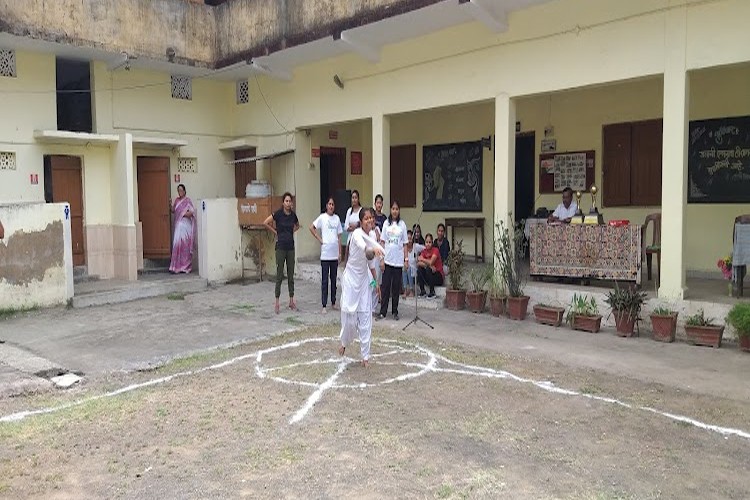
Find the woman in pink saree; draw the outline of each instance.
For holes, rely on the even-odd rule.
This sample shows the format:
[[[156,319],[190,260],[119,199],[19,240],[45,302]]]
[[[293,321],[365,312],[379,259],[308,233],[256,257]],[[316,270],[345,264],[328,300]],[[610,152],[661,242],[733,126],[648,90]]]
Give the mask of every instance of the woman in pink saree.
[[[192,269],[192,261],[195,231],[195,209],[193,203],[186,195],[186,189],[184,185],[180,184],[177,189],[178,193],[178,198],[173,202],[174,222],[174,232],[171,261],[169,271],[173,273],[190,273]]]

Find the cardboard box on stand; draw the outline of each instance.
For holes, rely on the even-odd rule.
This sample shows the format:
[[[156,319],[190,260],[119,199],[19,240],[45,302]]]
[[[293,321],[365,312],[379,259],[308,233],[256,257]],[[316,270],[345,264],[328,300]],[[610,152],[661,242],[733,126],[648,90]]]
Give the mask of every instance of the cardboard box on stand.
[[[268,197],[250,198],[238,198],[237,203],[239,226],[255,226],[262,225],[266,218],[274,212],[282,207],[283,201],[283,196],[266,196]]]

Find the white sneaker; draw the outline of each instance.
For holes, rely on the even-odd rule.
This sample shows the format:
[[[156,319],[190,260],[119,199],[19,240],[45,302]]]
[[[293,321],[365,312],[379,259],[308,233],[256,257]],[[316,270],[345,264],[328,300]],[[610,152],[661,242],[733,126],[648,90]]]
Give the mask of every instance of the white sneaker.
[[[326,307],[323,307],[322,310],[322,314],[327,314],[328,311]]]

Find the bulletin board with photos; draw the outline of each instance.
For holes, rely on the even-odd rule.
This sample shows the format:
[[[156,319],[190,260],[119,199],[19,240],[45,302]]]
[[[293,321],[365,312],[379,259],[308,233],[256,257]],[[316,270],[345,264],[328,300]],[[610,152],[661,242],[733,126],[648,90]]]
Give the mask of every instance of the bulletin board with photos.
[[[586,151],[560,152],[539,155],[540,166],[539,187],[540,194],[550,194],[562,192],[565,187],[569,186],[575,191],[587,191],[595,182],[595,150]]]

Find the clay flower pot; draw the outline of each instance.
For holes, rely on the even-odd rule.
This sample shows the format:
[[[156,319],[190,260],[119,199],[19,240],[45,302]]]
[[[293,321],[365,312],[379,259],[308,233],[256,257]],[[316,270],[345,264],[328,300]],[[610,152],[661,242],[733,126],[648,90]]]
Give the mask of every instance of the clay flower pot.
[[[687,337],[689,342],[695,345],[708,346],[718,348],[721,346],[722,337],[724,329],[724,326],[692,326],[686,325],[685,328]]]
[[[563,319],[564,310],[563,308],[540,305],[535,305],[533,308],[534,313],[537,323],[550,325],[558,328],[561,324]]]
[[[490,297],[489,302],[490,300],[490,311],[493,316],[498,317],[506,314],[506,297]]]
[[[739,345],[741,350],[743,351],[750,352],[750,336],[744,335],[740,336],[739,337]]]
[[[469,310],[475,313],[480,313],[484,311],[485,306],[486,302],[486,298],[487,292],[483,291],[479,292],[467,292],[466,296],[466,300]]]
[[[518,297],[507,297],[507,308],[509,317],[514,320],[524,320],[527,314],[527,310],[530,297],[528,296],[522,296]]]
[[[598,333],[601,327],[602,315],[592,316],[585,316],[578,314],[573,315],[572,322],[572,328],[576,330],[584,331],[592,333]]]
[[[634,336],[635,325],[637,319],[637,315],[628,311],[613,311],[613,313],[615,320],[617,335],[623,337],[630,337]]]
[[[465,309],[466,299],[466,290],[455,290],[447,289],[446,292],[445,304],[446,308],[456,311]]]
[[[677,313],[665,316],[652,314],[650,317],[651,318],[653,333],[653,339],[662,342],[674,342],[675,338],[677,321]]]

